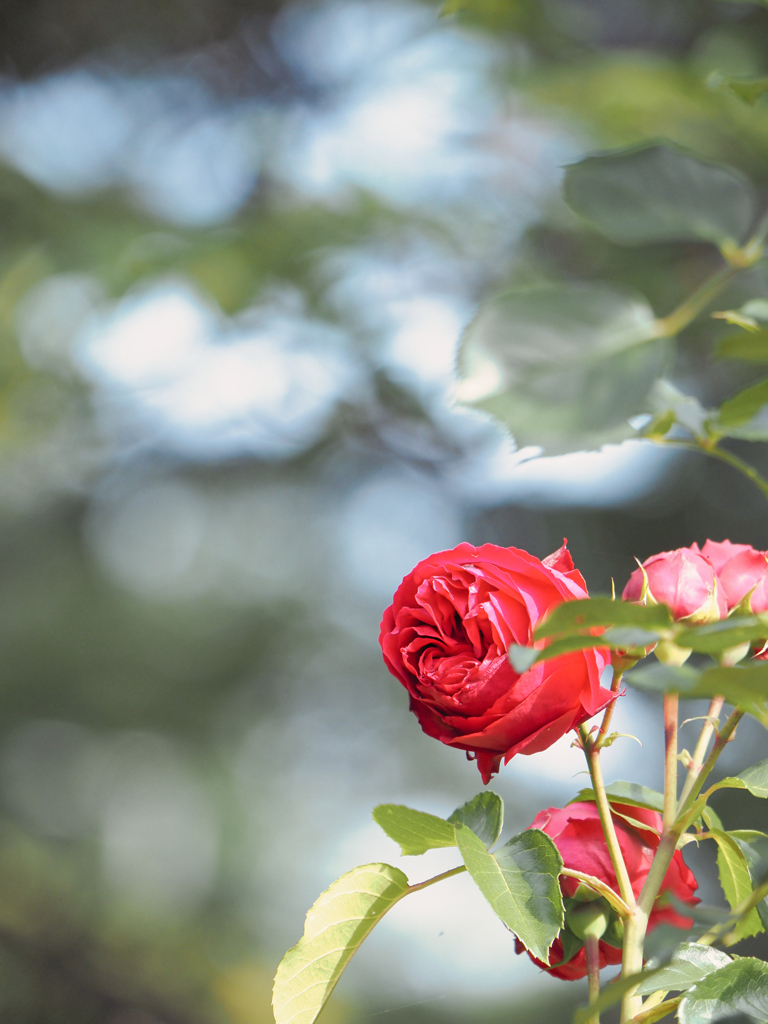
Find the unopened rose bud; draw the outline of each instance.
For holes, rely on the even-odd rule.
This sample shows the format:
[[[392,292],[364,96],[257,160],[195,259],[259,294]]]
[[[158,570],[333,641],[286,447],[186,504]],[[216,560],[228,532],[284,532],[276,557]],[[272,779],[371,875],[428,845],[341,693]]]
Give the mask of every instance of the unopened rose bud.
[[[605,933],[609,926],[611,915],[611,910],[606,900],[601,898],[580,905],[570,910],[567,915],[567,924],[570,930],[579,938],[583,940],[589,937],[600,939]]]

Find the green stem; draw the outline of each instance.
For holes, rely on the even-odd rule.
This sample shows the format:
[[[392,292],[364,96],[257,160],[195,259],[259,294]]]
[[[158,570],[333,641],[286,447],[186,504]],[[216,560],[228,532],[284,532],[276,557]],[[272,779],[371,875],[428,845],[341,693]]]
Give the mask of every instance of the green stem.
[[[591,1006],[596,1003],[600,996],[599,961],[599,940],[593,935],[588,935],[585,939],[585,948],[589,993],[589,1005]],[[600,1017],[599,1010],[595,1010],[588,1018],[587,1024],[599,1024]]]
[[[726,264],[712,275],[671,313],[656,321],[657,337],[673,337],[694,320],[726,286],[738,272],[741,268]]]
[[[414,892],[425,888],[445,879],[466,871],[466,867],[463,865],[444,872],[422,882],[408,886],[408,893]]]
[[[604,713],[603,719],[594,744],[596,750],[600,750],[605,744],[605,738],[613,716],[616,700],[613,700]],[[622,679],[622,673],[618,672],[614,672],[611,688],[611,693],[617,693],[619,689]]]
[[[639,973],[643,965],[643,948],[650,914],[677,847],[679,835],[675,828],[677,800],[678,696],[674,694],[666,694],[664,700],[665,755],[663,821],[662,835],[648,874],[637,901],[637,911],[632,921],[625,925],[625,932],[622,971],[623,976]],[[632,1020],[642,1009],[642,998],[633,987],[627,991],[622,1001],[621,1023]]]
[[[747,477],[760,491],[763,496],[768,500],[768,482],[748,463],[729,451],[718,447],[716,442],[700,439],[693,441],[683,441],[674,439],[654,438],[654,443],[683,450],[709,455],[724,462],[737,470]]]
[[[692,789],[701,771],[709,744],[724,703],[724,698],[720,696],[714,696],[711,701],[706,720],[701,730],[680,796],[679,806],[682,806]]]
[[[745,712],[737,709],[733,711],[717,734],[715,742],[709,755],[700,770],[685,799],[681,801],[681,805],[677,817],[678,831],[681,833],[687,825],[684,818],[690,811],[724,747],[732,738],[735,731]]]
[[[621,851],[603,780],[599,757],[599,751],[593,743],[586,726],[582,725],[578,729],[587,761],[602,827],[611,860],[617,880],[621,897],[626,905],[634,911],[635,901],[630,878]]]

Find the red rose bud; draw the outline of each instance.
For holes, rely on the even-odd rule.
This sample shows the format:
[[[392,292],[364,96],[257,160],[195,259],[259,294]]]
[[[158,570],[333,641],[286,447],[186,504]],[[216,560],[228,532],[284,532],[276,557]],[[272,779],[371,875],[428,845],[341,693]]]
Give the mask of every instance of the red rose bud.
[[[717,574],[719,584],[725,596],[729,614],[758,614],[768,611],[768,552],[758,551],[746,544],[734,544],[727,540],[720,542],[707,540],[701,552],[710,559]],[[747,655],[750,645],[744,644],[724,653],[720,663],[733,665]],[[754,657],[762,660],[768,659],[768,644],[764,644]]]
[[[576,802],[563,809],[551,808],[538,814],[529,828],[541,829],[552,838],[560,853],[566,868],[595,876],[618,893],[619,887],[602,830],[596,805],[590,802]],[[560,883],[566,907],[565,929],[555,941],[550,952],[550,966],[528,954],[539,967],[564,980],[575,980],[587,974],[586,954],[582,943],[584,935],[595,934],[602,928],[606,905],[601,901],[579,902],[579,880],[561,877]],[[627,815],[648,828],[635,828],[614,813],[614,824],[635,897],[639,896],[660,840],[662,821],[661,814],[643,808],[615,805],[616,812]],[[695,906],[696,879],[685,863],[680,851],[676,851],[664,879],[648,924],[648,932],[662,924],[689,929],[694,922],[680,914],[670,905],[669,896],[684,904]],[[612,910],[598,943],[600,967],[621,963],[621,924]],[[525,948],[517,941],[517,952],[523,952]]]
[[[648,559],[632,573],[622,595],[623,600],[645,604],[666,604],[675,620],[684,620],[696,625],[716,621],[727,616],[728,611],[726,599],[712,564],[695,545],[658,554]],[[661,641],[655,651],[657,658],[665,663],[679,665],[689,658],[690,651],[667,641]]]
[[[487,544],[477,548],[465,543],[450,551],[440,552],[420,562],[403,581],[382,619],[380,640],[386,666],[408,690],[411,708],[428,736],[473,754],[485,783],[516,754],[538,753],[607,706],[616,696],[600,686],[600,677],[609,656],[605,649],[579,651],[537,664],[519,675],[506,657],[511,644],[530,646],[536,624],[558,603],[589,596],[583,579],[575,568],[565,545],[543,561],[522,550]]]

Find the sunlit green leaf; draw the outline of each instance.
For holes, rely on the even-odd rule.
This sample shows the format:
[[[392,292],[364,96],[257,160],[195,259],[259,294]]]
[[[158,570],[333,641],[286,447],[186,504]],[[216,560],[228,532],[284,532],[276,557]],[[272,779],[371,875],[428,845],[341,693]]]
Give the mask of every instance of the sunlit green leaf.
[[[721,404],[716,418],[713,422],[713,429],[719,434],[751,440],[761,440],[768,439],[768,377],[740,392]]]
[[[768,1022],[768,964],[754,958],[740,958],[712,973],[692,988],[683,999],[678,1012],[680,1024],[707,1024],[736,1017],[743,1014],[757,1022]]]
[[[384,804],[376,807],[373,812],[373,818],[388,836],[399,844],[404,855],[420,855],[429,849],[456,846],[454,828],[447,821],[436,816],[400,805]]]
[[[749,867],[744,853],[736,841],[726,832],[713,827],[710,831],[718,847],[717,860],[719,880],[729,906],[732,911],[751,895],[753,888]],[[764,930],[756,909],[753,909],[735,925],[733,930],[735,939],[742,939],[756,934]]]
[[[733,169],[706,163],[670,145],[654,145],[616,151],[589,157],[567,168],[564,187],[566,200],[573,209],[613,241],[627,245],[699,239],[718,244],[742,244],[753,221],[756,207],[753,190],[748,180]]]
[[[351,958],[374,926],[388,910],[408,892],[408,880],[402,872],[388,864],[376,863],[355,868],[337,880],[320,896],[307,915],[303,937],[286,954],[277,970],[273,992],[273,1007],[276,1024],[312,1024],[322,1009]]]
[[[661,812],[663,808],[663,794],[635,782],[617,781],[606,786],[606,793],[610,802],[615,803],[646,808]],[[580,791],[571,803],[586,800],[595,801],[594,790],[589,787]]]
[[[461,824],[471,829],[481,840],[487,848],[491,846],[498,840],[503,824],[503,801],[497,794],[489,790],[480,793],[452,813],[447,821],[454,825]]]
[[[768,758],[739,773],[735,776],[725,778],[717,785],[721,788],[739,788],[746,789],[753,795],[763,799],[768,798]]]
[[[487,851],[482,841],[466,825],[456,825],[456,833],[458,846],[468,871],[499,918],[537,958],[547,961],[550,946],[563,926],[564,912],[558,877],[563,865],[561,856],[551,839],[539,830],[531,829],[520,833],[493,854]]]
[[[637,991],[641,995],[647,995],[657,991],[685,991],[711,973],[732,962],[731,958],[724,952],[698,943],[685,943],[675,951],[669,963],[663,966],[650,977],[641,981]]]
[[[600,626],[618,626],[636,628],[652,632],[657,629],[663,629],[671,625],[672,619],[668,608],[664,605],[650,605],[646,606],[618,600],[614,601],[607,597],[595,597],[560,603],[536,628],[535,635],[537,639]]]
[[[717,347],[715,354],[720,359],[735,359],[754,362],[768,362],[768,328],[761,328],[754,331],[744,331],[728,336],[721,341]]]
[[[539,445],[551,452],[578,450],[631,436],[628,418],[645,410],[646,397],[663,364],[668,344],[656,338],[654,314],[644,299],[627,295],[603,285],[563,285],[532,290],[507,292],[486,301],[464,335],[459,361],[461,379],[456,392],[457,399],[492,414],[509,428],[519,445]]]
[[[677,645],[699,652],[715,655],[744,643],[761,641],[768,637],[768,620],[755,616],[732,617],[718,622],[683,630],[676,638]]]

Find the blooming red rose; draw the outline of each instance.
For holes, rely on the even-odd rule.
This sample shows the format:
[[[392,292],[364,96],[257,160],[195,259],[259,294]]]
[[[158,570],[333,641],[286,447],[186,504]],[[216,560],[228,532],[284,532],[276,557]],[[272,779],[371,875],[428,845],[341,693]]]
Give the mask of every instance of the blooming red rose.
[[[618,893],[618,884],[603,833],[596,804],[589,802],[576,802],[562,809],[551,808],[539,813],[529,827],[542,830],[553,839],[567,868],[596,876]],[[614,824],[635,897],[639,895],[651,865],[660,837],[662,818],[657,812],[633,806],[614,805]],[[694,895],[698,883],[677,850],[661,886],[654,909],[649,918],[648,931],[664,923],[680,928],[691,928],[693,921],[679,914],[669,903],[668,896],[672,895],[682,903],[692,905],[698,902]],[[535,963],[555,976],[565,980],[575,980],[587,975],[586,955],[583,947],[563,964],[563,941],[559,936],[553,944],[550,953],[551,967],[529,954]],[[601,939],[599,943],[600,967],[621,963],[622,949]],[[576,879],[561,877],[561,890],[565,898],[573,897],[580,884]],[[635,828],[618,815],[626,815],[646,828]],[[524,948],[518,939],[517,950],[521,953]]]
[[[506,657],[511,644],[531,645],[536,623],[562,601],[588,597],[584,579],[575,568],[565,545],[543,561],[522,550],[487,544],[477,548],[465,543],[452,550],[437,553],[424,560],[403,580],[382,620],[380,640],[386,665],[408,690],[411,708],[426,733],[446,744],[473,753],[485,783],[516,753],[538,753],[608,705],[615,695],[600,686],[600,678],[608,653],[601,649],[575,652],[537,665],[519,675]]]
[[[632,573],[622,595],[625,601],[666,604],[670,609],[675,620],[687,619],[695,623],[711,622],[726,617],[728,608],[722,586],[718,585],[717,575],[711,562],[694,543],[691,547],[660,553],[648,559]]]

